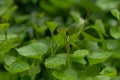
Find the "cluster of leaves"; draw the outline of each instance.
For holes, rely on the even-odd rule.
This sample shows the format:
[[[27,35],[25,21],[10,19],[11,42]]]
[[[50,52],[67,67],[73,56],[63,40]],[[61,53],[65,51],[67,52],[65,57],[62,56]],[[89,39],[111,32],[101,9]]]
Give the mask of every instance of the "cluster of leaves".
[[[0,0],[0,80],[119,80],[120,78],[120,49],[120,7],[119,0]]]

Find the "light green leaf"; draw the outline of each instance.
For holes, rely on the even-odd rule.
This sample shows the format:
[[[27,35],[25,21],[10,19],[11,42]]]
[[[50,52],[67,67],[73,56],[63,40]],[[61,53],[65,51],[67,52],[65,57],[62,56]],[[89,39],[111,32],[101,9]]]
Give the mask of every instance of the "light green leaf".
[[[92,27],[94,28],[99,32],[105,35],[106,34],[105,31],[104,25],[102,21],[103,20],[99,20],[99,19],[95,21],[95,25]]]
[[[65,53],[63,53],[59,54],[55,55],[57,56],[51,57],[45,60],[45,66],[48,68],[57,68],[63,66],[61,65],[66,65],[67,57]]]
[[[104,62],[111,56],[113,52],[107,51],[104,51],[100,52],[95,52],[89,55],[88,56],[89,65],[91,65]]]
[[[52,75],[56,78],[60,80],[78,80],[78,77],[76,72],[74,72],[76,71],[71,68],[65,68],[67,69],[53,71]]]
[[[7,40],[14,40],[12,39],[17,40],[18,36],[19,35],[13,34],[7,34]],[[0,35],[0,41],[4,41],[5,39],[5,35],[1,34],[3,35]]]
[[[6,70],[10,72],[11,73],[19,73],[24,71],[29,70],[30,66],[29,68],[29,64],[23,61],[16,61],[9,66],[6,65],[4,66]]]
[[[108,76],[112,76],[112,77],[117,75],[117,70],[115,68],[109,67],[107,67],[103,69],[100,73],[101,75]]]
[[[54,34],[55,29],[57,28],[58,24],[54,22],[47,22],[47,24],[46,22],[47,26],[49,29],[52,35],[53,34]]]
[[[0,26],[0,30],[4,31],[5,33],[8,29],[9,25],[9,23],[1,23]]]
[[[75,10],[71,11],[70,13],[72,17],[78,25],[79,26],[83,26],[85,22],[85,20],[81,17],[79,12],[77,11],[73,11]]]
[[[35,80],[36,75],[41,71],[41,69],[39,65],[35,65],[34,62],[30,67],[29,71],[28,69],[28,74],[31,78],[31,80]]]
[[[7,7],[3,6],[5,7],[0,7],[0,17],[7,11]]]
[[[83,58],[89,54],[89,52],[90,51],[86,50],[82,49],[84,50],[77,50],[73,53],[72,57],[75,58]]]
[[[111,80],[111,77],[105,76],[95,76],[93,80]]]
[[[24,46],[20,48],[16,49],[20,55],[31,58],[40,59],[41,60],[43,56],[47,51],[48,50],[47,46],[43,43],[33,43],[31,44],[30,44],[26,46]]]
[[[119,0],[113,1],[115,0],[97,0],[96,3],[101,9],[106,10],[116,8],[119,3]]]
[[[2,16],[2,20],[9,21],[9,20],[13,13],[17,8],[16,4],[15,6],[13,6]]]
[[[5,53],[9,52],[10,49],[14,48],[18,45],[17,38],[18,40],[18,36],[15,34],[9,34],[7,35],[8,39],[6,40],[5,41],[5,36],[4,35],[0,35],[0,53]]]
[[[117,18],[118,21],[120,18],[120,14],[118,10],[119,9],[112,9],[111,12],[114,17]]]
[[[16,61],[16,57],[8,55],[5,55],[4,57],[4,61],[6,65],[10,66],[11,65]]]
[[[56,42],[58,47],[63,46],[64,45],[64,41],[63,37],[59,34],[57,35],[55,35],[54,38]]]
[[[83,59],[78,60],[74,61],[73,59],[73,63],[74,62],[80,63],[84,65],[88,62],[83,58]]]
[[[70,36],[70,42],[71,44],[77,42],[78,40],[78,34],[73,34],[71,35]]]
[[[87,50],[77,50],[71,55],[72,61],[77,62],[81,62],[81,61],[85,63],[86,62],[83,58],[89,54],[89,51]]]
[[[115,39],[119,39],[120,37],[120,29],[117,27],[112,27],[111,26],[110,31],[111,36],[115,38]]]
[[[83,80],[93,80],[93,77],[88,77]]]

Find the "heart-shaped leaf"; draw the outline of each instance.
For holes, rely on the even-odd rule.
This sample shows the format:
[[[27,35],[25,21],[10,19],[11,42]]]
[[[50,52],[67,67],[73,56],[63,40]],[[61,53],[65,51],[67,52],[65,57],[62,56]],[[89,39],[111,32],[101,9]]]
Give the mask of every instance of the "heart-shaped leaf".
[[[78,77],[76,72],[74,72],[76,71],[71,68],[67,68],[62,70],[57,70],[53,71],[52,75],[56,78],[60,80],[78,80]]]
[[[4,61],[6,65],[10,66],[11,65],[16,61],[16,57],[8,55],[5,55],[4,57]]]
[[[17,40],[18,36],[19,35],[13,34],[7,34],[7,40]],[[5,35],[1,34],[3,35],[0,35],[0,41],[4,41],[5,39]]]
[[[96,41],[101,42],[101,40],[92,36],[89,34],[85,32],[82,32],[83,37],[84,35],[85,40],[92,41]]]
[[[103,69],[100,73],[101,75],[108,76],[112,76],[112,77],[117,75],[117,70],[115,68],[109,67],[107,67]]]
[[[96,24],[92,27],[94,28],[99,32],[105,35],[106,34],[105,31],[104,25],[102,21],[103,20],[96,20],[95,23]]]
[[[110,31],[111,36],[115,38],[115,39],[119,39],[120,37],[120,29],[116,27],[112,27],[111,26]]]
[[[104,51],[100,52],[95,52],[89,55],[88,56],[89,65],[91,65],[104,62],[112,55],[112,52],[108,51]]]
[[[107,40],[106,39],[106,43],[107,49],[112,50],[113,50],[117,49],[119,45],[119,41],[117,40],[111,40],[113,39],[109,40],[111,39]]]
[[[46,23],[51,33],[52,34],[53,34],[58,25],[57,23],[53,22],[48,22]]]
[[[119,9],[112,9],[111,12],[113,16],[119,20],[120,18],[120,14],[118,10]]]
[[[25,71],[30,69],[28,68],[30,68],[28,63],[23,61],[16,61],[14,62],[10,65],[6,65],[4,66],[6,70],[10,72],[11,73],[19,73]]]
[[[96,76],[92,79],[95,80],[111,80],[111,77],[105,76]]]
[[[61,65],[66,65],[67,58],[66,54],[62,53],[63,54],[57,54],[56,56],[52,57],[49,58],[45,60],[45,66],[48,68],[57,68],[63,66]]]
[[[41,60],[43,56],[47,51],[48,49],[46,45],[47,44],[41,43],[33,43],[31,44],[26,46],[16,49],[20,55],[31,58],[40,59]]]
[[[112,56],[113,58],[120,59],[120,50],[118,49],[116,50],[114,50]]]
[[[72,61],[77,62],[81,62],[81,60],[84,62],[83,58],[89,54],[89,51],[87,50],[77,50],[71,55]]]

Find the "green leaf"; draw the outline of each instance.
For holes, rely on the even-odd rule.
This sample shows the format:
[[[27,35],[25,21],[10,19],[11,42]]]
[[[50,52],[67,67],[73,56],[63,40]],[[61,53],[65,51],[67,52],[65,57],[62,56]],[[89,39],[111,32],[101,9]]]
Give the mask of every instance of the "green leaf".
[[[88,77],[83,80],[93,80],[93,77]]]
[[[101,75],[106,76],[112,76],[113,77],[117,75],[117,70],[115,68],[109,67],[107,67],[103,69],[100,73]]]
[[[17,80],[17,79],[16,75],[12,74],[9,73],[5,71],[6,72],[0,71],[0,79],[3,80]]]
[[[59,0],[61,1],[57,0],[50,0],[50,2],[54,5],[56,5],[54,6],[62,9],[66,9],[73,5],[75,2],[75,0]],[[67,3],[67,4],[66,5],[66,3]]]
[[[8,7],[3,6],[5,7],[0,7],[0,17],[6,12],[7,8]]]
[[[16,49],[20,55],[31,58],[40,59],[41,60],[43,56],[47,51],[48,49],[46,45],[47,44],[41,43],[34,43],[30,44],[26,46],[24,46],[20,48]]]
[[[83,26],[85,22],[85,20],[81,17],[79,12],[77,11],[73,11],[75,10],[71,11],[70,13],[72,17],[78,25],[79,26]]]
[[[83,58],[89,54],[89,52],[90,51],[86,50],[82,49],[84,50],[77,50],[73,53],[72,57],[75,58]]]
[[[78,77],[76,72],[74,72],[76,71],[71,68],[67,68],[62,70],[57,70],[53,71],[52,75],[56,78],[60,80],[78,80]]]
[[[15,6],[13,6],[2,16],[2,20],[4,21],[8,21],[7,22],[11,19],[10,18],[15,10],[17,9],[17,8],[16,4]]]
[[[102,21],[103,20],[99,20],[99,19],[95,21],[95,25],[92,27],[94,28],[99,32],[105,35],[106,34],[105,31],[104,25]]]
[[[51,57],[45,60],[45,66],[48,68],[57,68],[63,66],[61,65],[66,65],[67,57],[65,53],[60,53],[62,54],[58,54],[53,57]]]
[[[10,66],[11,65],[16,61],[16,57],[8,55],[5,55],[4,57],[4,61],[6,65]]]
[[[111,36],[115,38],[115,39],[119,39],[120,37],[120,29],[117,27],[112,27],[111,26],[110,31]]]
[[[120,41],[116,40],[108,39],[110,40],[106,40],[107,49],[112,50],[113,50],[117,49],[119,45],[119,42]]]
[[[78,40],[78,34],[73,34],[71,35],[70,36],[70,42],[71,44],[77,42]]]
[[[118,21],[120,18],[120,14],[118,9],[112,9],[111,12],[114,17],[117,18]]]
[[[19,73],[24,71],[29,70],[30,67],[28,63],[23,61],[15,61],[15,62],[10,65],[11,66],[6,65],[4,66],[6,70],[10,72],[11,73]]]
[[[64,38],[62,39],[66,39],[66,34],[67,30],[64,28],[60,28],[56,30],[58,31],[58,33]]]
[[[111,80],[111,77],[105,76],[95,76],[93,80]]]
[[[81,62],[86,63],[84,59],[83,58],[89,54],[89,51],[87,50],[77,50],[71,55],[72,61],[76,62],[80,62],[83,61]]]
[[[2,54],[9,52],[10,49],[14,48],[18,45],[17,38],[18,40],[18,36],[15,34],[8,34],[7,36],[7,40],[5,40],[5,36],[4,35],[0,35],[0,53],[4,53]]]
[[[89,34],[85,32],[82,32],[83,37],[84,35],[85,40],[92,41],[96,41],[101,42],[101,40],[92,36]]]
[[[29,16],[27,15],[23,15],[21,16],[22,15],[16,16],[15,20],[16,22],[17,23],[21,23],[27,20],[28,18],[29,20]]]
[[[99,63],[105,62],[112,54],[114,52],[107,51],[103,51],[101,52],[95,52],[89,55],[88,56],[89,65],[93,65]]]
[[[116,8],[119,3],[119,0],[113,1],[115,0],[97,0],[96,3],[98,6],[104,10],[106,10]]]
[[[116,50],[114,50],[112,56],[113,58],[120,59],[120,50],[118,49]]]
[[[5,33],[8,29],[9,25],[9,23],[1,23],[0,26],[0,30],[4,31]]]
[[[39,65],[35,65],[34,62],[30,67],[29,71],[28,69],[28,74],[31,78],[31,80],[35,80],[36,75],[41,71],[41,69]]]
[[[59,34],[57,35],[55,35],[54,38],[56,42],[58,47],[63,46],[64,45],[64,41],[63,37]]]
[[[56,28],[57,28],[58,24],[54,22],[47,22],[47,24],[46,22],[47,26],[49,29],[52,35],[53,35]]]
[[[12,40],[16,41],[18,37],[18,35],[14,34],[7,34],[7,38],[8,40]],[[4,34],[0,35],[0,41],[4,41],[5,40],[5,36],[3,35]]]

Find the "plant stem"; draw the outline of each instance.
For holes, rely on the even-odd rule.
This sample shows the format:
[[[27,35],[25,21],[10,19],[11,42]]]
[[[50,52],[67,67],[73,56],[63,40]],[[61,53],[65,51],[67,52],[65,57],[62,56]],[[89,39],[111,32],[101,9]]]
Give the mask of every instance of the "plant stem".
[[[105,40],[104,39],[103,35],[99,32],[98,33],[101,39],[102,43],[102,45],[103,49],[107,49]]]
[[[8,31],[4,32],[5,38],[6,41],[7,39],[7,32]]]
[[[70,58],[69,49],[70,51],[69,42],[69,37],[68,35],[65,39],[66,50],[67,56],[67,64],[69,68],[70,66]]]

